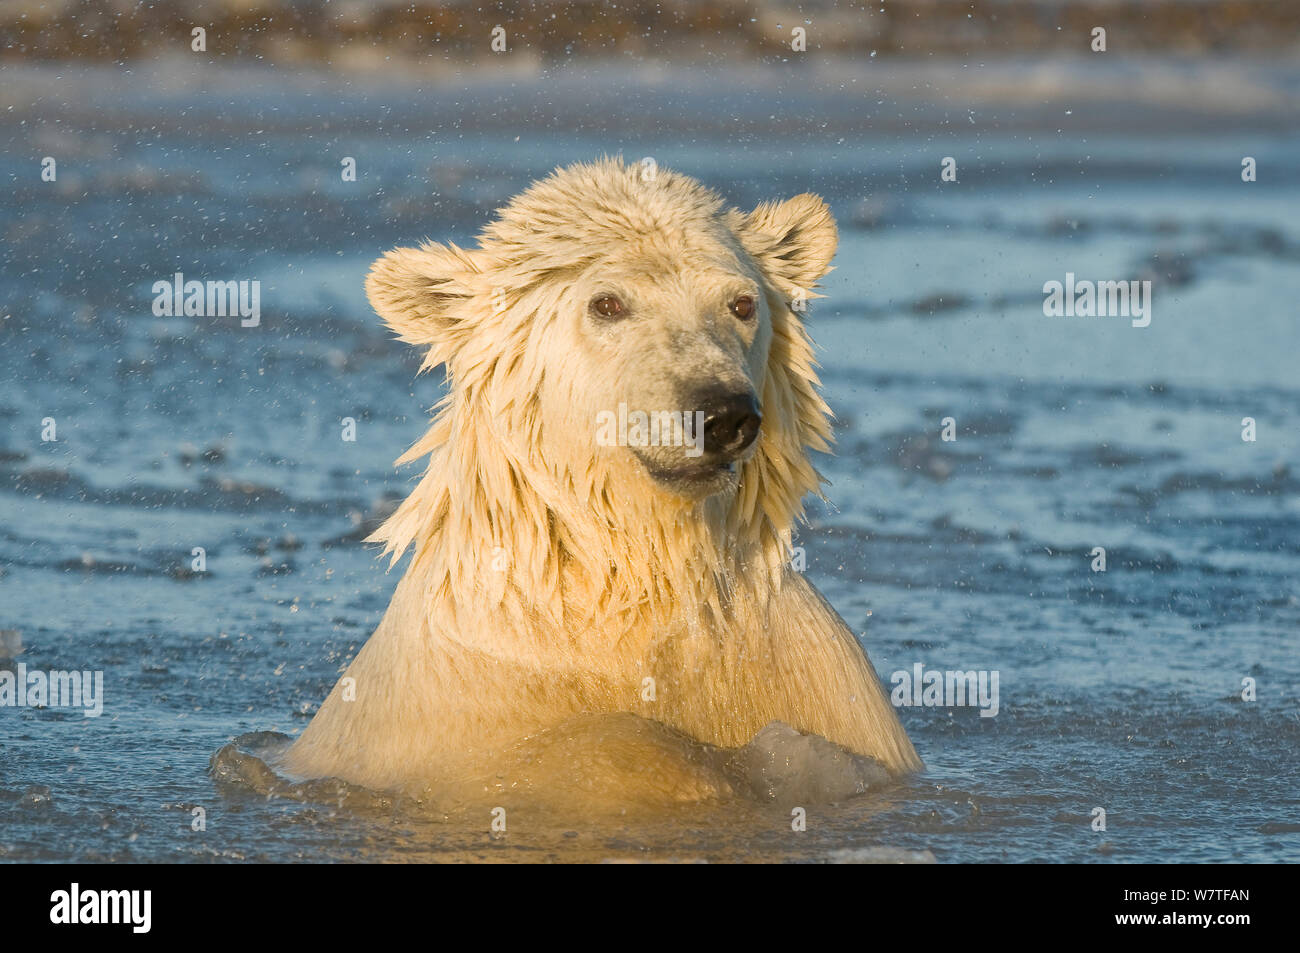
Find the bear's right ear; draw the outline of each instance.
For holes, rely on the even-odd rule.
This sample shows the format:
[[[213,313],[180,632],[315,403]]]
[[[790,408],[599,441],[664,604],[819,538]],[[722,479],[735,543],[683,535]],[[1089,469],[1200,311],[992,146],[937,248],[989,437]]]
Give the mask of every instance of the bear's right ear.
[[[469,317],[463,304],[474,294],[469,279],[479,271],[468,252],[455,246],[428,242],[418,248],[395,248],[376,261],[367,276],[365,286],[368,299],[375,310],[400,339],[412,344],[430,346],[432,356],[439,362],[448,360],[459,347],[469,330]]]

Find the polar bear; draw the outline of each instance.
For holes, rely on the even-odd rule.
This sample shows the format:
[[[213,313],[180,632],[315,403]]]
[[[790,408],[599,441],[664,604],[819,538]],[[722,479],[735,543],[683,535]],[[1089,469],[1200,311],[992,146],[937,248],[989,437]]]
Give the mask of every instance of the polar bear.
[[[511,201],[471,248],[433,243],[390,251],[375,263],[365,282],[370,303],[399,338],[425,350],[424,370],[444,365],[449,387],[428,431],[397,463],[430,458],[419,484],[375,535],[394,562],[409,550],[411,560],[382,621],[286,756],[283,767],[298,777],[334,777],[379,790],[436,790],[461,781],[510,790],[549,753],[555,777],[597,786],[616,800],[643,785],[686,800],[714,795],[727,784],[690,750],[738,750],[773,721],[867,757],[895,775],[920,769],[920,761],[864,652],[845,623],[791,562],[791,530],[822,481],[807,454],[830,448],[831,430],[801,313],[837,249],[837,229],[826,203],[809,193],[741,213],[689,176],[608,159],[558,170]]]

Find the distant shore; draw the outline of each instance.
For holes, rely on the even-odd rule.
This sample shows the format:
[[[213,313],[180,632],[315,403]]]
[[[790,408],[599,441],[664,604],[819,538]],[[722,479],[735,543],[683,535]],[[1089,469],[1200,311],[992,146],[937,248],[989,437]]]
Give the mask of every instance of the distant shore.
[[[548,62],[626,57],[670,61],[797,56],[828,52],[866,56],[923,56],[970,57],[1016,53],[1093,52],[1095,28],[1106,30],[1106,52],[1184,54],[1247,51],[1300,52],[1300,4],[1268,0],[921,0],[867,3],[826,0],[740,2],[736,0],[663,0],[647,10],[634,3],[615,7],[600,0],[560,0],[530,3],[409,0],[327,3],[316,0],[162,0],[148,5],[120,2],[85,4],[72,0],[9,0],[0,7],[0,58],[128,61],[191,49],[193,29],[202,28],[204,53],[214,57],[341,64],[378,58],[392,65],[429,59],[484,60],[522,55]],[[800,28],[806,53],[795,52]]]

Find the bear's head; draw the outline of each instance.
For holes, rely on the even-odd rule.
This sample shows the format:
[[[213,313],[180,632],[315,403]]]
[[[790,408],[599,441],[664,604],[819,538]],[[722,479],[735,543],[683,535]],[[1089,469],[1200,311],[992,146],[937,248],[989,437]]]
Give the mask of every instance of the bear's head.
[[[460,506],[465,520],[508,546],[521,528],[573,548],[596,547],[603,528],[653,533],[648,524],[707,527],[711,548],[742,549],[750,542],[782,561],[804,496],[821,485],[807,452],[829,449],[830,427],[800,315],[829,266],[838,241],[834,221],[823,200],[807,194],[742,213],[692,179],[669,171],[610,159],[560,169],[515,198],[481,234],[477,249],[432,243],[391,251],[376,262],[366,281],[370,302],[401,339],[427,349],[425,368],[446,365],[450,391],[430,433],[403,460],[431,453],[444,475],[381,534],[398,551]]]

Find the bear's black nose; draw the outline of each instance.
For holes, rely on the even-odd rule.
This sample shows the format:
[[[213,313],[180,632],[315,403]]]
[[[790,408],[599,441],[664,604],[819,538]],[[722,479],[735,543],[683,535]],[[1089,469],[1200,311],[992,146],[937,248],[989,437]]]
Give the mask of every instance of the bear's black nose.
[[[704,413],[704,449],[706,453],[720,455],[730,458],[736,457],[752,444],[758,434],[761,422],[761,416],[754,394],[741,392],[713,396],[701,402],[699,409]]]

